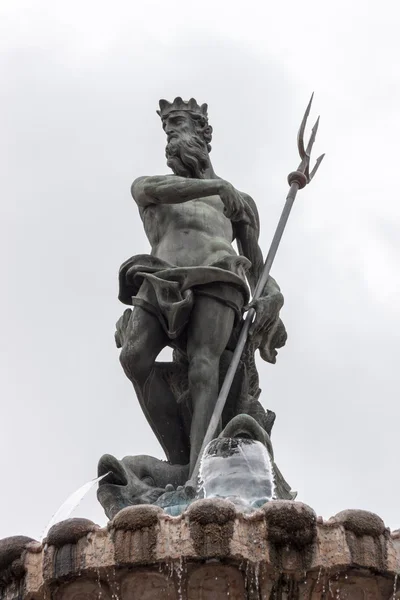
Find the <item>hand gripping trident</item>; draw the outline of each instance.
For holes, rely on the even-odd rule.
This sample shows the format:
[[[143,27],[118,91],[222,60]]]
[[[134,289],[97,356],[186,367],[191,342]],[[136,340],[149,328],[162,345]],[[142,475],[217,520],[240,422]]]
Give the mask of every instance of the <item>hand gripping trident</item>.
[[[267,256],[264,265],[263,270],[254,292],[252,300],[256,300],[260,298],[267,282],[274,259],[290,214],[298,190],[304,188],[314,177],[323,158],[324,153],[318,158],[313,169],[309,172],[311,151],[315,140],[319,123],[319,116],[313,127],[307,147],[304,146],[304,133],[314,94],[312,94],[299,129],[297,142],[301,161],[297,170],[290,173],[288,179],[290,189]],[[233,356],[222,386],[197,460],[189,485],[195,488],[201,458],[207,445],[214,437],[238,366],[245,346],[250,328],[256,313],[255,308],[250,308],[246,315]]]

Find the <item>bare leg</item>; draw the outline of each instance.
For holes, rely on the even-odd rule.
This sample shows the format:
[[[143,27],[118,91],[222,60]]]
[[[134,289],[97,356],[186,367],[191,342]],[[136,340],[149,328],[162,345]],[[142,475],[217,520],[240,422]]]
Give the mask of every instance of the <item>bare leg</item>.
[[[120,358],[121,363],[127,376],[133,384],[142,409],[148,421],[164,450],[169,461],[175,464],[187,464],[189,457],[189,444],[186,438],[177,403],[175,398],[157,366],[156,359],[160,351],[168,345],[169,340],[156,317],[137,306],[133,311],[126,328]]]
[[[207,428],[213,413],[219,390],[219,366],[221,354],[225,349],[230,337],[234,322],[234,310],[211,298],[203,296],[197,296],[189,325],[187,350],[189,362],[189,387],[192,400],[193,413],[190,436],[191,449],[190,454],[190,476],[192,473],[202,445]]]

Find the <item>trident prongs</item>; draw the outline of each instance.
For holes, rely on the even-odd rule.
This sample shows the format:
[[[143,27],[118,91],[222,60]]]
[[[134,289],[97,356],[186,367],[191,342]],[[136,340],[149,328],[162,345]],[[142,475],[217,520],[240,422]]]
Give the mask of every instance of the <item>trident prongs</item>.
[[[311,172],[309,172],[311,152],[317,134],[319,123],[319,116],[313,127],[310,138],[306,148],[304,145],[304,134],[307,121],[310,112],[314,94],[313,93],[308,104],[299,129],[297,141],[299,153],[302,160],[297,170],[305,175],[307,179],[307,183],[309,183],[315,175],[323,158],[324,158],[325,154],[319,156],[314,167]]]
[[[312,94],[304,115],[299,129],[297,138],[299,154],[302,159],[305,156],[306,152],[304,145],[304,135],[306,124],[310,111],[314,95],[314,91]]]

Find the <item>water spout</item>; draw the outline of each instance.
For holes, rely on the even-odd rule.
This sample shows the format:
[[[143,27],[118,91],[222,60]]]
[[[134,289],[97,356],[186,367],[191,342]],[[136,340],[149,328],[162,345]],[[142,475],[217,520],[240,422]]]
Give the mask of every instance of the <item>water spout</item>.
[[[40,542],[42,543],[46,537],[51,527],[58,522],[68,519],[71,514],[77,507],[86,495],[94,485],[107,476],[109,472],[91,480],[83,485],[70,495],[55,513],[41,535]]]

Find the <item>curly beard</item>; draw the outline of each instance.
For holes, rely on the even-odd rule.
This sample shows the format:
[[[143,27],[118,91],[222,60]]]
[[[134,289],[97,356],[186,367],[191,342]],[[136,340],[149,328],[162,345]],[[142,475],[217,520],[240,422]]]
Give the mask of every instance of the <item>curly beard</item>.
[[[175,175],[183,177],[202,179],[205,171],[209,165],[209,157],[206,142],[198,135],[184,136],[180,135],[179,138],[174,138],[166,145],[166,151],[167,165],[171,168]]]

